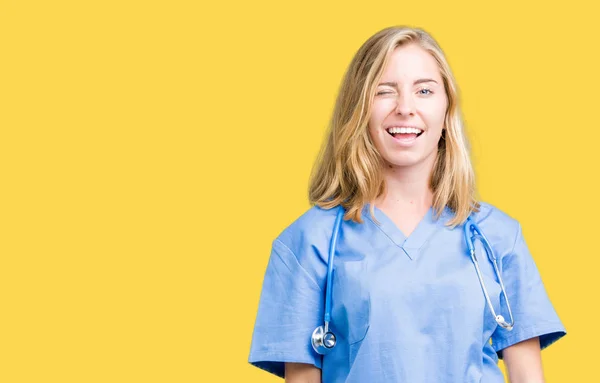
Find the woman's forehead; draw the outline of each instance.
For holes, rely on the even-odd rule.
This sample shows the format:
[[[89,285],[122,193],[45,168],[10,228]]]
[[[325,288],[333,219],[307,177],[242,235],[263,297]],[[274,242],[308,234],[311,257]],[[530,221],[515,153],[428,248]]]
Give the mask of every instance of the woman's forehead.
[[[441,79],[439,68],[436,61],[432,55],[417,45],[411,44],[410,45],[398,47],[391,54],[387,64],[383,71],[382,82],[390,82],[394,81],[402,83],[407,82],[413,83],[414,81],[425,78],[429,78],[438,81]]]

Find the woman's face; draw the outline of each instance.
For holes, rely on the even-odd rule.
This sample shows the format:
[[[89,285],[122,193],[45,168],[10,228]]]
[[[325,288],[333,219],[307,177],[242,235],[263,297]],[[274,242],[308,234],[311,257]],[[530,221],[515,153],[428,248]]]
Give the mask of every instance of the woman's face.
[[[399,167],[407,167],[426,164],[433,167],[447,107],[447,98],[441,76],[435,59],[418,45],[410,44],[395,49],[377,87],[372,106],[372,113],[369,119],[369,133],[378,151],[388,164]]]

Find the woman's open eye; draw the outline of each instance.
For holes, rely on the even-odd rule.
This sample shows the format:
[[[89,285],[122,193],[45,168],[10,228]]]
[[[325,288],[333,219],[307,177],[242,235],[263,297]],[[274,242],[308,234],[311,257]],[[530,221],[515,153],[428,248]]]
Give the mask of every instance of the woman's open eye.
[[[418,91],[421,92],[425,91],[428,93],[419,93],[425,95],[433,94],[433,93],[430,89],[426,88],[424,88]],[[387,91],[381,91],[375,94],[378,95],[390,94],[393,92]]]

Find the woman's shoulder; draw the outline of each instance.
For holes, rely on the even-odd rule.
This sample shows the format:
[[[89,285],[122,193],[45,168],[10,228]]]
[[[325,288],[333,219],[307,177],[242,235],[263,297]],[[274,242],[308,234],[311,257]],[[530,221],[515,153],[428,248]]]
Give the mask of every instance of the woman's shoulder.
[[[504,246],[511,247],[514,243],[516,237],[520,229],[520,225],[519,221],[506,211],[497,206],[485,201],[479,201],[480,207],[479,212],[473,213],[473,219],[481,229],[485,236],[490,240],[503,243]]]
[[[315,205],[306,210],[299,216],[295,217],[292,222],[286,225],[277,236],[274,241],[279,242],[287,247],[298,259],[300,263],[304,263],[303,258],[317,255],[322,261],[327,262],[327,252],[335,221],[338,212],[341,207],[341,205],[328,209]]]
[[[497,206],[485,201],[479,201],[480,208],[478,212],[473,213],[474,217],[476,223],[482,223],[486,221],[489,221],[495,224],[506,225],[511,226],[518,225],[518,221],[510,214],[506,211]]]

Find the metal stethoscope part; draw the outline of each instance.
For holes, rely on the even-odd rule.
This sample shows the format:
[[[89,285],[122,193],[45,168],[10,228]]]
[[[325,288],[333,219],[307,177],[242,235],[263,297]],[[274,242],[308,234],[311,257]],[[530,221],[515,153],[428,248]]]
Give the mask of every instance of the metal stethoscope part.
[[[330,243],[328,261],[327,277],[326,282],[324,326],[320,326],[315,329],[311,337],[311,341],[313,348],[318,354],[325,355],[329,353],[333,349],[337,342],[336,336],[329,329],[329,324],[331,316],[331,298],[332,290],[330,287],[332,282],[333,266],[333,262],[336,244],[340,226],[345,210],[341,205],[335,221],[333,233]]]
[[[495,255],[489,243],[475,222],[468,216],[464,226],[464,235],[468,248],[469,254],[475,266],[478,278],[488,305],[498,325],[509,331],[513,329],[514,324],[514,320],[502,279],[501,274],[498,268]],[[318,354],[325,355],[332,351],[337,342],[335,334],[329,329],[329,325],[331,318],[331,297],[332,289],[330,288],[332,281],[334,254],[338,235],[345,209],[341,206],[335,221],[333,233],[330,243],[328,261],[327,278],[326,283],[324,325],[316,328],[313,332],[311,338],[311,343],[313,348]],[[511,322],[509,324],[502,315],[496,314],[483,280],[475,252],[474,239],[479,239],[484,246],[487,255],[493,265],[506,301]]]
[[[497,259],[487,239],[478,226],[470,217],[468,217],[465,224],[464,233],[470,256],[475,266],[480,283],[488,305],[497,323],[503,328],[509,331],[513,330],[514,320],[503,282],[502,277],[497,264]],[[496,314],[492,304],[488,293],[482,278],[477,258],[475,254],[474,239],[478,238],[484,246],[486,254],[492,263],[500,285],[505,298],[511,322],[507,323],[502,315]]]

